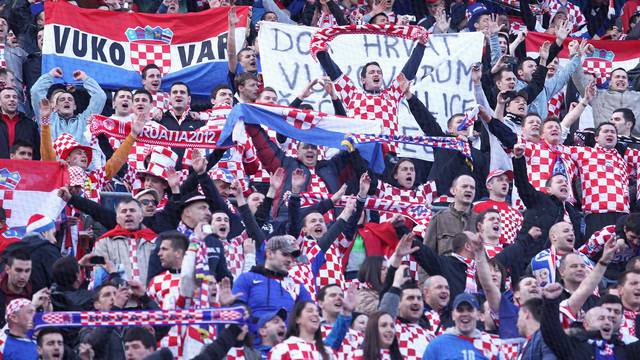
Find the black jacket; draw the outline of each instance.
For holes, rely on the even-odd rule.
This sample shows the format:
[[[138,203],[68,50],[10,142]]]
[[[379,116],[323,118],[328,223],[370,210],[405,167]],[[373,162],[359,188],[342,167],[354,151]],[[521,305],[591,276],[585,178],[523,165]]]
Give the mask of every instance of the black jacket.
[[[33,160],[40,160],[40,137],[37,123],[28,118],[22,113],[18,113],[20,118],[15,127],[14,143],[17,139],[30,143],[33,147]],[[10,149],[12,144],[9,143],[8,127],[4,120],[0,120],[0,158],[10,158]]]
[[[517,235],[514,243],[505,247],[495,258],[505,267],[508,274],[513,279],[519,279],[524,276],[528,265],[530,261],[536,254],[545,249],[546,240],[547,239],[541,236],[537,239],[533,239],[527,232],[521,232]]]
[[[164,126],[171,131],[193,131],[198,129],[207,123],[202,121],[192,119],[189,115],[186,115],[184,120],[179,124],[177,120],[171,112],[167,110],[163,116],[159,123]],[[182,160],[185,150],[184,148],[172,148],[173,151],[178,155],[178,159],[176,165],[176,169],[182,169]]]
[[[582,243],[582,234],[580,230],[580,216],[579,212],[574,206],[569,203],[564,203],[554,196],[546,194],[535,189],[528,180],[525,157],[512,159],[513,164],[514,182],[520,197],[527,209],[524,214],[523,225],[521,229],[521,233],[527,233],[531,227],[536,226],[542,230],[542,234],[541,238],[545,239],[544,248],[551,246],[548,240],[548,232],[551,226],[556,223],[564,220],[564,211],[566,210],[570,218],[573,225],[576,238],[576,244]]]
[[[559,320],[559,299],[551,301],[545,299],[543,309],[541,325],[541,330],[544,341],[555,354],[559,360],[588,359],[597,359],[595,344],[589,343],[590,340],[596,340],[605,341],[600,338],[600,334],[587,332],[580,333],[575,336],[569,336],[565,333]],[[614,338],[608,343],[614,345],[615,360],[640,359],[640,342],[637,341],[629,345],[626,345],[620,341]]]
[[[40,235],[30,234],[32,235],[25,236],[22,241],[27,243],[27,248],[31,254],[32,266],[32,271],[30,276],[30,280],[32,284],[33,294],[45,287],[50,287],[53,282],[52,272],[53,264],[62,257],[60,251],[60,249],[49,241],[39,236]]]
[[[441,275],[447,279],[449,284],[451,299],[459,294],[464,292],[466,283],[466,274],[467,266],[455,257],[448,255],[439,255],[419,240],[413,240],[413,247],[419,247],[420,250],[414,253],[415,260],[430,276],[437,275]]]

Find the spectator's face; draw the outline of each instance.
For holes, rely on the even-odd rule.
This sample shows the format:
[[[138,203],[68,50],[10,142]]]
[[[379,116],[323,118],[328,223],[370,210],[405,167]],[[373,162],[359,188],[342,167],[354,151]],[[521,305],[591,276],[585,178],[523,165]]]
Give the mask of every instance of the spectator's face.
[[[415,182],[415,177],[416,177],[414,164],[410,161],[403,161],[398,165],[397,170],[393,177],[398,182],[399,186],[405,189],[411,189]]]
[[[514,295],[519,304],[523,304],[530,299],[535,298],[542,298],[542,294],[538,282],[535,278],[531,277],[526,277],[520,281],[518,290]]]
[[[222,239],[226,239],[229,233],[230,229],[230,222],[229,218],[227,214],[222,212],[219,212],[212,215],[211,226],[214,234],[218,236],[218,237]]]
[[[294,259],[292,254],[286,253],[281,250],[271,251],[273,250],[266,250],[267,258],[265,264],[270,270],[284,273],[288,272],[291,267],[292,263]]]
[[[493,284],[499,288],[501,287],[502,281],[502,273],[497,265],[491,265],[493,266],[489,266],[489,271],[491,276],[491,280]]]
[[[63,359],[64,353],[64,340],[62,335],[58,333],[51,333],[43,336],[41,340],[42,344],[41,346],[38,346],[38,353],[43,360]]]
[[[39,49],[42,50],[43,46],[44,31],[43,30],[39,30],[37,34],[37,44]]]
[[[26,286],[29,281],[32,268],[32,262],[29,260],[24,260],[14,259],[11,266],[7,265],[5,268],[8,276],[8,281],[12,287],[18,289],[22,289]]]
[[[480,230],[482,234],[484,239],[491,239],[493,240],[499,238],[501,226],[500,221],[500,217],[498,213],[491,212],[486,214],[483,221],[480,225]]]
[[[132,109],[132,96],[131,92],[125,91],[120,91],[115,94],[113,101],[113,105],[116,115],[121,116],[126,116],[130,114]]]
[[[384,349],[388,349],[392,344],[395,338],[396,333],[395,328],[395,324],[392,317],[388,314],[384,314],[379,317],[378,322],[378,330],[379,344],[380,348]]]
[[[609,85],[609,89],[615,91],[626,91],[628,88],[628,77],[626,71],[618,69],[611,73],[611,77]]]
[[[170,103],[173,108],[180,111],[185,110],[191,100],[191,98],[188,94],[187,86],[183,85],[175,85],[171,87],[170,94]]]
[[[611,339],[613,332],[613,327],[612,318],[607,310],[599,306],[589,310],[585,315],[584,320],[584,328],[588,331],[599,331],[603,339],[607,340]]]
[[[133,112],[136,114],[148,114],[151,108],[151,102],[149,98],[146,94],[137,94],[133,96]]]
[[[67,118],[73,116],[76,109],[76,105],[75,100],[72,94],[65,92],[61,92],[56,99],[56,108],[59,114],[63,117]]]
[[[476,325],[479,318],[479,311],[474,308],[468,303],[461,303],[457,308],[452,311],[452,318],[455,324],[456,329],[463,335],[469,335],[476,329]]]
[[[160,91],[162,77],[161,72],[157,69],[149,69],[146,73],[146,78],[142,79],[142,82],[144,89],[153,94]]]
[[[517,327],[519,334],[523,336],[528,336],[527,331],[528,325],[532,318],[531,314],[526,308],[522,307],[518,311]]]
[[[633,231],[629,230],[625,225],[624,230],[626,239],[628,244],[636,248],[640,245],[640,236]]]
[[[547,66],[548,69],[546,78],[552,78],[555,74],[557,70],[559,65],[559,61],[557,57]]]
[[[355,330],[364,333],[365,330],[367,325],[368,320],[368,316],[363,314],[362,314],[353,320],[352,327]]]
[[[215,98],[212,102],[213,105],[223,105],[232,106],[233,104],[233,94],[231,90],[229,89],[220,89],[216,94]]]
[[[564,252],[569,252],[573,250],[574,246],[575,239],[575,235],[571,224],[566,222],[562,222],[550,230],[549,237],[552,245],[557,249]]]
[[[619,134],[629,136],[632,129],[632,122],[627,122],[624,117],[624,114],[621,112],[614,112],[611,117],[610,120],[615,126]]]
[[[569,185],[567,179],[564,175],[555,175],[551,180],[550,185],[548,189],[549,194],[554,196],[560,200],[564,201],[568,198],[569,194]]]
[[[263,21],[276,22],[278,21],[277,17],[275,13],[270,12],[266,14],[265,13],[263,20]]]
[[[35,313],[35,308],[32,304],[28,304],[20,310],[11,316],[16,325],[25,330],[33,329],[34,326],[33,317]]]
[[[516,82],[516,78],[514,73],[510,71],[506,71],[502,73],[501,78],[497,81],[496,82],[497,87],[500,91],[509,90],[514,90],[515,88]]]
[[[31,147],[21,146],[16,149],[15,153],[11,153],[10,156],[11,159],[22,160],[32,160],[33,158],[33,150]]]
[[[568,18],[565,12],[558,12],[553,18],[551,23],[549,27],[550,33],[555,34],[556,30],[560,27],[561,23],[567,20]]]
[[[175,269],[181,267],[182,257],[182,250],[178,250],[173,248],[170,240],[163,240],[158,251],[158,256],[160,261],[163,268],[168,269]]]
[[[231,184],[221,180],[214,180],[214,183],[219,193],[222,198],[226,199],[230,196],[231,190]]]
[[[388,16],[384,14],[378,14],[372,19],[371,23],[375,25],[387,25],[389,22]]]
[[[536,62],[532,60],[527,60],[522,64],[522,68],[518,70],[518,74],[522,80],[528,82],[532,80],[532,75],[534,72],[536,68]]]
[[[0,92],[0,109],[4,113],[9,115],[13,115],[17,112],[18,102],[18,95],[16,91],[12,89],[5,89]]]
[[[249,72],[253,72],[257,71],[257,57],[255,51],[252,49],[247,49],[242,51],[238,55],[238,60],[242,66],[244,70]]]
[[[110,311],[114,304],[117,290],[115,286],[106,286],[100,289],[100,293],[97,300],[93,302],[96,310],[101,311]]]
[[[14,76],[11,72],[8,72],[6,75],[0,76],[0,88],[11,87],[15,87]]]
[[[450,298],[450,291],[449,287],[448,282],[443,276],[436,275],[429,278],[428,287],[425,287],[423,293],[424,293],[425,301],[430,307],[439,310],[447,306],[449,302]]]
[[[409,322],[414,323],[418,321],[423,314],[424,310],[424,304],[421,291],[418,289],[406,289],[402,291],[402,294],[398,309],[398,315]]]
[[[320,326],[320,314],[317,306],[313,303],[306,303],[306,304],[299,316],[295,321],[301,329],[305,329],[307,332],[312,334],[315,333]]]
[[[162,178],[154,175],[146,175],[144,178],[144,188],[147,189],[154,189],[159,194],[164,195],[165,191],[168,186],[167,182]]]
[[[503,55],[508,53],[508,48],[509,44],[507,39],[505,37],[501,36],[499,38],[499,45],[501,52],[502,56]]]
[[[253,79],[249,79],[242,85],[238,86],[238,91],[242,97],[248,101],[253,102],[258,98],[259,86],[259,82]]]
[[[261,338],[264,345],[274,346],[284,341],[286,332],[286,325],[283,319],[279,316],[275,316],[274,318],[264,324],[266,325],[259,329],[259,334]]]
[[[561,127],[559,123],[555,121],[546,121],[542,127],[542,138],[552,145],[556,145],[560,144],[561,138]]]
[[[364,89],[371,91],[378,91],[382,89],[383,85],[383,76],[382,69],[378,66],[374,64],[370,64],[365,71],[365,75],[362,80]]]
[[[456,116],[450,120],[448,126],[448,130],[451,135],[458,136],[459,134],[458,130],[457,130],[459,125],[464,121],[464,117],[463,115],[460,115]]]
[[[7,37],[7,42],[9,46],[14,48],[19,46],[18,39],[12,30],[9,30]]]
[[[44,27],[45,23],[45,20],[44,11],[43,11],[38,14],[36,19],[38,27],[40,28]]]
[[[153,216],[157,208],[158,203],[153,195],[149,194],[146,194],[138,198],[138,200],[141,204],[142,206],[143,216],[147,217],[149,216]]]
[[[203,222],[210,223],[212,218],[210,209],[208,203],[204,201],[197,201],[187,206],[183,211],[182,215],[183,219],[186,219],[188,223],[197,224]]]
[[[619,329],[622,324],[623,318],[623,311],[622,304],[616,303],[605,303],[600,306],[608,311],[609,315],[612,319],[613,326],[615,332]]]
[[[265,197],[262,193],[256,192],[254,192],[248,196],[247,201],[249,207],[252,213],[255,214],[258,208],[263,202]]]
[[[5,40],[8,34],[8,25],[7,21],[3,18],[0,18],[0,40]]]
[[[640,275],[633,273],[629,273],[626,277],[626,281],[618,287],[620,295],[623,305],[627,308],[635,308],[640,305]]]
[[[152,354],[155,350],[152,348],[146,348],[143,343],[139,340],[127,342],[124,344],[126,360],[141,360]]]
[[[576,284],[577,283],[581,283],[586,277],[587,273],[587,269],[586,265],[582,260],[580,256],[572,253],[565,258],[563,266],[560,269],[560,275],[563,280],[569,282]]]
[[[256,100],[256,102],[260,103],[273,104],[277,104],[277,95],[276,93],[271,91],[266,90],[261,92]]]
[[[535,138],[540,137],[540,131],[541,121],[540,117],[531,115],[526,117],[523,124],[523,134],[526,140],[531,141]]]
[[[332,286],[327,288],[325,293],[324,300],[317,302],[322,310],[323,314],[334,316],[336,316],[342,311],[343,307],[344,294],[342,290],[339,286]]]
[[[305,217],[304,224],[302,231],[305,233],[303,234],[312,236],[316,239],[320,239],[324,235],[326,231],[326,226],[324,218],[320,213],[314,212],[309,214]]]
[[[526,115],[528,109],[527,102],[523,97],[519,96],[518,96],[511,100],[506,108],[507,112],[508,112],[518,116],[522,117]]]
[[[177,0],[167,0],[167,14],[177,14],[179,11],[179,1]]]
[[[596,141],[600,146],[604,148],[611,149],[615,147],[617,143],[617,132],[615,126],[611,125],[602,125],[596,137]]]
[[[476,31],[482,31],[488,28],[489,22],[490,24],[491,19],[490,15],[485,14],[480,16],[474,25]]]
[[[465,176],[460,176],[452,187],[451,192],[454,197],[456,202],[467,205],[471,204],[475,196],[475,181],[472,177],[464,175]]]
[[[118,205],[116,218],[118,225],[119,225],[128,230],[137,230],[139,229],[143,219],[143,215],[142,210],[139,205],[135,202],[131,202],[127,203],[122,203]]]
[[[88,166],[88,158],[86,153],[84,149],[78,148],[76,148],[70,152],[66,160],[70,166],[78,166],[82,168],[82,169],[86,169]]]
[[[445,5],[443,0],[441,0],[432,4],[427,2],[426,6],[430,15],[434,16],[440,12],[445,10]]]
[[[509,188],[509,177],[505,174],[501,174],[490,179],[486,186],[489,193],[494,195],[498,197],[504,197],[508,194]]]
[[[299,141],[297,148],[297,156],[298,160],[302,162],[305,166],[310,167],[315,167],[317,163],[318,159],[318,149],[316,145],[300,142]]]

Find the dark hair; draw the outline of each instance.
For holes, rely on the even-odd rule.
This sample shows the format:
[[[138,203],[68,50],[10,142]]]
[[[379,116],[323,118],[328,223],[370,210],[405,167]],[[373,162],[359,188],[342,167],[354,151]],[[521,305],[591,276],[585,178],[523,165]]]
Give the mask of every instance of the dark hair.
[[[71,256],[65,256],[55,261],[52,267],[52,274],[53,282],[63,287],[71,287],[75,283],[78,278],[78,275],[80,271],[79,265],[75,257]]]
[[[334,283],[323,286],[322,289],[321,287],[317,294],[317,300],[320,301],[324,301],[325,296],[328,289],[333,287],[337,287],[341,289],[342,289],[341,286],[335,283]]]
[[[110,281],[105,281],[107,282],[102,283],[99,287],[94,290],[94,295],[93,300],[94,302],[98,301],[103,290],[108,287],[113,287],[117,289],[118,287],[114,282]]]
[[[304,110],[314,110],[313,106],[310,104],[306,103],[299,105],[299,109]]]
[[[36,340],[37,344],[38,347],[42,347],[43,343],[43,340],[46,335],[53,334],[58,334],[62,336],[64,342],[64,337],[63,332],[59,329],[61,328],[53,327],[46,327],[41,330],[39,330],[36,336]]]
[[[8,256],[7,264],[10,268],[13,264],[14,260],[29,261],[31,261],[31,255],[29,251],[27,249],[23,248],[17,248],[9,253]]]
[[[528,57],[523,58],[519,61],[518,62],[517,66],[517,70],[523,70],[524,63],[527,61],[532,61],[535,63],[537,63],[537,61],[531,57],[527,56]]]
[[[401,297],[400,295],[401,299],[405,290],[417,290],[421,291],[419,286],[417,282],[416,281],[412,279],[412,280],[407,281],[400,287],[401,291]]]
[[[556,116],[552,115],[552,116],[547,117],[542,124],[541,128],[542,127],[548,123],[555,123],[559,125],[561,125],[561,123],[560,119]]]
[[[260,20],[264,20],[265,19],[267,14],[274,14],[276,16],[276,20],[278,18],[277,14],[275,12],[269,11],[265,11],[261,17],[260,16]]]
[[[240,49],[237,54],[238,58],[239,57],[241,53],[245,52],[250,51],[254,52],[255,55],[255,50],[253,48],[249,47],[243,47],[245,48]]]
[[[455,254],[456,253],[463,249],[466,244],[469,240],[468,236],[463,232],[462,232],[455,234],[452,240],[452,250]]]
[[[596,137],[598,136],[603,126],[612,126],[615,130],[617,135],[617,129],[613,123],[607,121],[599,124],[598,125],[595,130],[595,132],[594,132]]]
[[[387,14],[383,12],[381,12],[376,14],[371,17],[368,23],[370,24],[374,24],[376,19],[379,17],[383,17],[388,19],[386,20],[389,20],[389,18]]]
[[[626,265],[625,267],[625,271],[627,271],[634,270],[634,269],[640,261],[640,256],[634,256],[628,260]]]
[[[618,304],[623,305],[620,297],[612,294],[606,294],[601,297],[600,298],[598,302],[598,306],[601,306],[605,304]]]
[[[265,86],[267,87],[263,87],[263,89],[258,93],[258,97],[264,93],[265,92],[272,92],[276,94],[277,97],[277,93],[275,89],[271,87]]]
[[[497,82],[498,80],[502,80],[503,74],[506,72],[514,73],[513,72],[510,68],[502,68],[495,74],[493,78],[494,82]]]
[[[123,343],[138,341],[142,343],[145,348],[149,348],[156,349],[156,344],[155,337],[149,331],[144,328],[140,327],[132,327],[127,330],[124,336]]]
[[[632,128],[634,128],[636,123],[636,118],[633,112],[633,111],[628,108],[618,108],[613,111],[613,113],[618,112],[622,113],[625,122],[631,122],[632,124]]]
[[[554,178],[557,176],[561,176],[567,179],[567,175],[566,177],[563,173],[557,173],[548,178],[545,182],[545,187],[548,188],[550,187],[553,179]]]
[[[624,286],[625,282],[626,284],[627,279],[630,274],[640,275],[640,270],[627,270],[629,271],[625,271],[619,276],[618,281],[618,285],[620,286]]]
[[[409,162],[415,167],[414,159],[405,157],[401,157],[403,158],[399,158],[394,166],[392,171],[392,175],[396,175],[400,167],[400,164],[404,162]]]
[[[454,119],[461,116],[463,117],[466,115],[462,113],[454,113],[447,121],[447,128],[450,128]]]
[[[162,72],[158,66],[152,63],[147,65],[142,69],[141,74],[142,78],[145,79],[146,79],[147,75],[147,72],[152,69],[157,69],[161,74]]]
[[[234,80],[235,87],[237,90],[240,86],[244,86],[247,81],[252,80],[258,81],[255,75],[252,74],[248,72],[243,72],[235,77]]]
[[[115,208],[116,212],[121,205],[132,203],[135,203],[141,210],[142,208],[142,207],[141,203],[137,200],[131,197],[126,197],[117,202]]]
[[[384,279],[381,279],[380,275],[380,271],[385,260],[384,256],[367,256],[360,266],[357,277],[358,281],[363,284],[367,284],[374,290],[378,292],[382,291],[383,287]]]
[[[157,236],[156,241],[159,244],[168,239],[171,243],[171,246],[174,251],[179,250],[186,252],[189,245],[189,239],[183,234],[176,230],[168,230],[170,231],[165,231],[161,233]]]
[[[609,79],[611,79],[611,75],[612,76],[614,72],[619,70],[624,71],[625,74],[627,74],[627,70],[621,67],[620,67],[613,69],[609,74]]]
[[[500,291],[502,292],[506,290],[507,286],[506,287],[507,273],[505,266],[495,257],[488,260],[488,265],[493,268],[497,268],[498,270],[501,274]],[[479,277],[477,277],[476,280],[479,285]],[[478,286],[479,288],[482,286]]]
[[[146,95],[149,99],[150,103],[154,102],[153,101],[153,97],[152,94],[148,91],[144,89],[137,89],[133,94],[133,96],[140,94]]]
[[[284,338],[288,338],[292,336],[300,336],[300,329],[296,321],[300,316],[307,304],[311,304],[313,306],[317,306],[314,302],[310,301],[299,301],[295,303],[293,308],[289,314],[286,334]],[[321,355],[323,360],[329,360],[330,356],[324,346],[322,332],[319,326],[314,335],[314,342],[316,346],[317,350]]]
[[[11,86],[7,86],[7,87],[0,88],[0,93],[1,93],[6,90],[10,90],[16,92],[17,95],[18,93],[18,92],[16,88]]]
[[[232,90],[227,84],[219,84],[212,89],[210,96],[211,99],[215,99],[215,96],[216,98],[218,92],[225,89]]]
[[[385,315],[389,315],[393,321],[393,316],[385,311],[376,311],[370,315],[365,329],[363,342],[362,346],[364,359],[381,360],[380,349],[378,324],[381,317]],[[392,360],[402,360],[403,358],[400,352],[397,336],[395,336],[390,346],[390,355]]]
[[[529,278],[531,278],[535,280],[535,277],[530,275],[522,275],[518,280],[518,281],[512,284],[514,293],[520,290],[520,284],[522,280]]]
[[[181,81],[179,81],[171,84],[169,91],[170,94],[174,86],[185,86],[187,91],[188,96],[191,96],[191,91],[188,85],[185,83]]]
[[[628,231],[630,231],[640,236],[640,213],[638,212],[634,212],[629,214],[628,214],[624,222],[624,228]]]
[[[11,147],[10,152],[10,154],[15,154],[21,146],[22,147],[28,147],[32,149],[33,152],[34,148],[34,145],[29,142],[25,140],[20,139],[16,139]]]
[[[120,87],[122,88],[118,88],[114,93],[113,98],[114,100],[117,96],[119,92],[128,92],[132,94],[133,97],[133,92],[130,88],[124,87]]]
[[[485,219],[490,213],[495,213],[499,215],[500,214],[499,210],[498,210],[494,208],[490,208],[478,214],[476,218],[475,224],[474,224],[476,232],[478,231],[478,227]]]
[[[523,304],[522,303],[522,308],[525,309],[530,313],[531,313],[533,317],[537,322],[541,322],[542,318],[543,304],[544,303],[542,299],[538,298],[532,298],[528,300]]]
[[[367,69],[369,66],[374,65],[380,67],[381,67],[378,62],[374,61],[373,61],[365,64],[362,68],[360,72],[360,77],[361,79],[365,77]]]

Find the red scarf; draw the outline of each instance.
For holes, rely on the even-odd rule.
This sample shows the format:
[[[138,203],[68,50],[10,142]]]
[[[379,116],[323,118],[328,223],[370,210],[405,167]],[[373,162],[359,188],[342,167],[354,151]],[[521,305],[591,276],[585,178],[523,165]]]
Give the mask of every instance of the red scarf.
[[[154,231],[148,228],[144,227],[138,230],[128,230],[119,225],[103,234],[99,239],[107,238],[120,237],[124,237],[131,238],[136,240],[143,239],[149,242],[154,242],[157,235]]]

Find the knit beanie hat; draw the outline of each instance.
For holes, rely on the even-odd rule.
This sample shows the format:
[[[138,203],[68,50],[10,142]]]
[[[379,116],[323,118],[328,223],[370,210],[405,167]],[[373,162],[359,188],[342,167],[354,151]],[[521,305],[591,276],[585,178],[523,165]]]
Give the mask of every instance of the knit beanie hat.
[[[30,232],[41,233],[52,229],[56,226],[53,220],[46,216],[41,214],[33,214],[29,219],[26,228],[26,233],[32,233]]]

